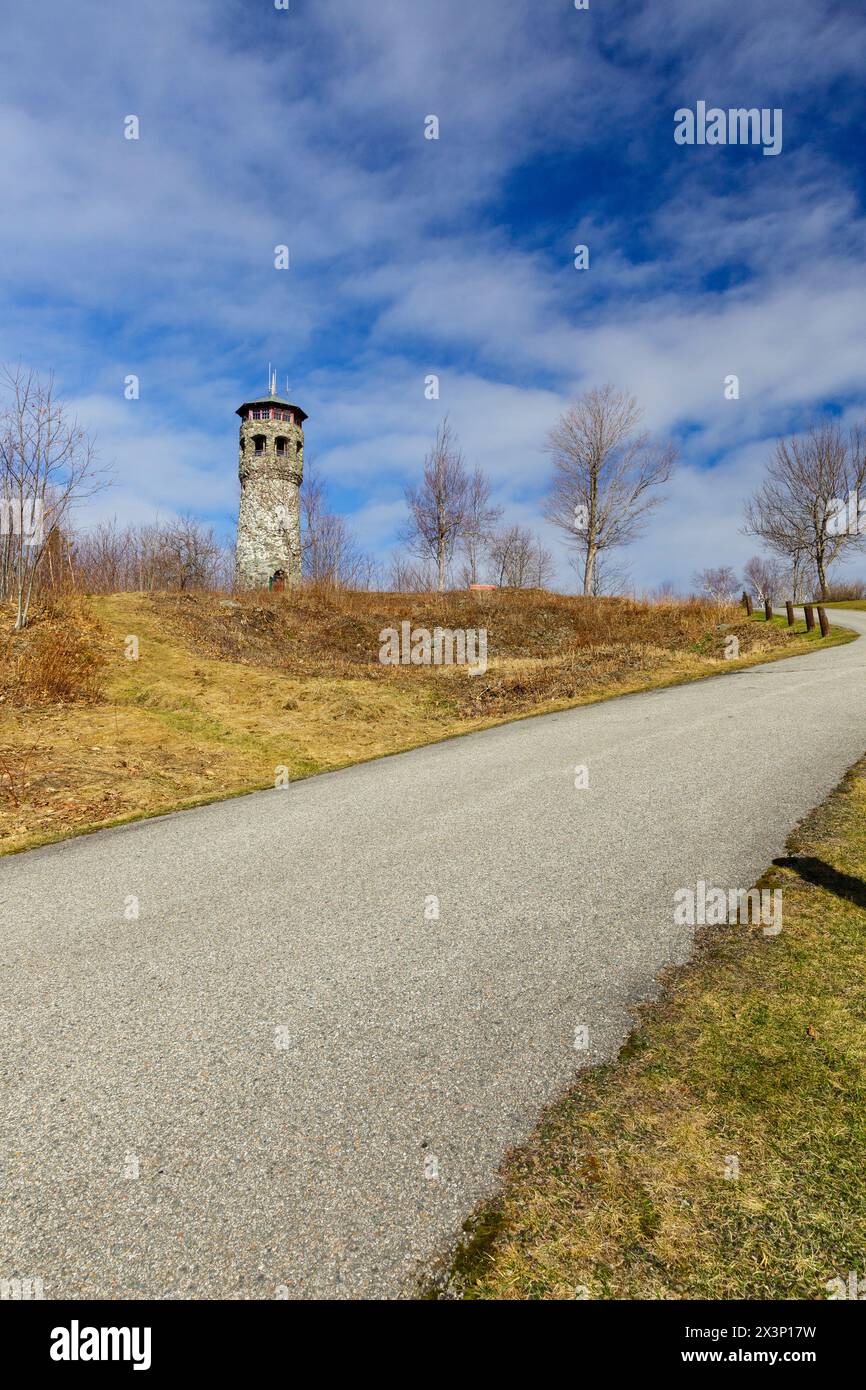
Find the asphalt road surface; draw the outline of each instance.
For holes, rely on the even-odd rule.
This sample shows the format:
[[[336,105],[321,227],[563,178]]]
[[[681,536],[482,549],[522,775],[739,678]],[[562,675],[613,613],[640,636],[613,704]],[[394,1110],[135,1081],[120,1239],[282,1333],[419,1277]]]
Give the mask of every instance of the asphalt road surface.
[[[266,792],[89,836],[0,861],[0,1007],[3,1017],[0,1278],[42,1278],[46,1298],[241,1298],[404,1297],[450,1244],[476,1201],[495,1189],[497,1164],[582,1065],[614,1056],[630,1026],[632,1005],[653,996],[658,971],[690,954],[690,931],[673,923],[673,894],[701,879],[715,887],[747,887],[761,874],[797,821],[831,789],[866,746],[866,642],[856,643],[687,685],[524,721]],[[866,612],[839,617],[866,633]],[[576,766],[587,766],[589,786],[575,788]]]

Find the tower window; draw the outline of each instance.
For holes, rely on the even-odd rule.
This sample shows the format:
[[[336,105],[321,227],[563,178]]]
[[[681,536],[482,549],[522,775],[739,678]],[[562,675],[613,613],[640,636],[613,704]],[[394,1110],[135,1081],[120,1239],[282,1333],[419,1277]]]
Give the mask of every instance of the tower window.
[[[276,452],[279,454],[286,454],[288,447],[288,441],[286,437],[280,436],[276,438]]]
[[[255,435],[253,441],[256,454],[265,452],[266,444],[266,437],[262,435]]]

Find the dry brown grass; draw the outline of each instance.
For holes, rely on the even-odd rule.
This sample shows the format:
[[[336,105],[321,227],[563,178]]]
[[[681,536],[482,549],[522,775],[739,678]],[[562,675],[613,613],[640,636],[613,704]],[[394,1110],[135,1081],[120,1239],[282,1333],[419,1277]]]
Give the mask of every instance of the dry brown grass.
[[[17,793],[0,804],[0,846],[20,849],[94,827],[273,785],[277,765],[300,777],[488,726],[495,722],[732,669],[737,663],[724,661],[723,640],[733,631],[740,637],[742,662],[805,650],[820,640],[768,624],[698,604],[658,607],[618,600],[588,601],[534,592],[504,593],[480,602],[467,595],[339,594],[306,590],[298,594],[247,596],[236,602],[210,593],[100,596],[89,605],[45,611],[27,635],[0,638],[0,743]],[[487,627],[490,665],[485,675],[470,676],[465,668],[383,667],[378,660],[380,631],[405,621],[430,628]],[[125,638],[132,633],[140,639],[139,661],[124,658]]]
[[[737,635],[742,655],[774,652],[790,644],[790,635],[773,624],[747,621],[741,609],[695,602],[657,605],[626,599],[584,599],[531,590],[506,590],[478,599],[462,591],[436,594],[347,593],[333,590],[305,590],[296,595],[251,595],[231,606],[214,594],[157,595],[148,600],[162,629],[177,636],[202,656],[285,670],[295,678],[366,679],[428,687],[430,698],[462,719],[523,714],[548,704],[574,701],[650,678],[680,659],[699,667],[724,660],[725,638]],[[489,670],[485,677],[432,668],[393,668],[379,664],[380,632],[409,620],[415,628],[487,629]]]
[[[0,615],[0,702],[25,709],[73,701],[92,702],[99,699],[104,689],[106,661],[104,647],[106,635],[90,603],[85,599],[65,596],[46,600],[34,607],[30,624],[20,634],[12,631],[13,611],[10,605]]]
[[[44,599],[33,607],[31,623],[19,634],[13,631],[14,611],[11,605],[0,613],[0,801],[6,804],[6,821],[29,825],[34,803],[40,800],[47,751],[42,746],[42,717],[48,712],[97,704],[104,691],[107,663],[105,649],[107,635],[88,600],[68,596]]]
[[[290,667],[296,674],[384,674],[378,660],[380,630],[409,621],[417,627],[462,629],[486,627],[490,659],[567,657],[624,644],[632,650],[658,648],[683,651],[706,637],[716,624],[742,620],[742,610],[697,603],[654,605],[627,599],[584,599],[533,590],[505,590],[477,599],[463,591],[434,594],[363,593],[324,589],[305,589],[295,594],[257,594],[240,597],[231,608],[224,597],[208,593],[154,595],[150,600],[161,621],[190,641],[201,654],[226,660]]]
[[[32,764],[39,751],[38,742],[28,746],[12,747],[0,746],[0,799],[4,799],[17,809],[26,797],[30,786],[29,773]]]

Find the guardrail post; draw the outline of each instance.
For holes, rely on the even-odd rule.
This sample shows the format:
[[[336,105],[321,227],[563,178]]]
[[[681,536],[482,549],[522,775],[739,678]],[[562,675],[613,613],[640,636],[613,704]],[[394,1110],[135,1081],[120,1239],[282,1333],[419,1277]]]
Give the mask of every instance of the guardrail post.
[[[819,605],[817,609],[822,637],[828,637],[830,629],[830,623],[823,605]]]
[[[765,618],[766,621],[771,621],[773,616],[772,604],[769,600],[765,600],[764,606]]]
[[[815,623],[814,609],[812,605],[804,605],[804,611],[807,631],[814,629]]]
[[[793,603],[789,601],[786,601],[787,622],[789,626],[793,626],[795,622]]]

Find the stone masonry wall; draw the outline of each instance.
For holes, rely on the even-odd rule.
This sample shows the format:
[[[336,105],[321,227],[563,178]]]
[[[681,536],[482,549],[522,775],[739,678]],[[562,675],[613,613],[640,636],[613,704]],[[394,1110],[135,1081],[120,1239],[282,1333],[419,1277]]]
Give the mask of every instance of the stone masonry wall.
[[[301,576],[300,489],[303,473],[303,430],[285,420],[245,420],[241,422],[239,465],[241,489],[236,558],[236,583],[239,588],[267,588],[269,580],[280,570],[284,571],[287,583],[297,583]],[[265,451],[256,454],[254,440],[257,435],[265,438]],[[279,436],[287,440],[286,453],[277,454],[276,441]]]

